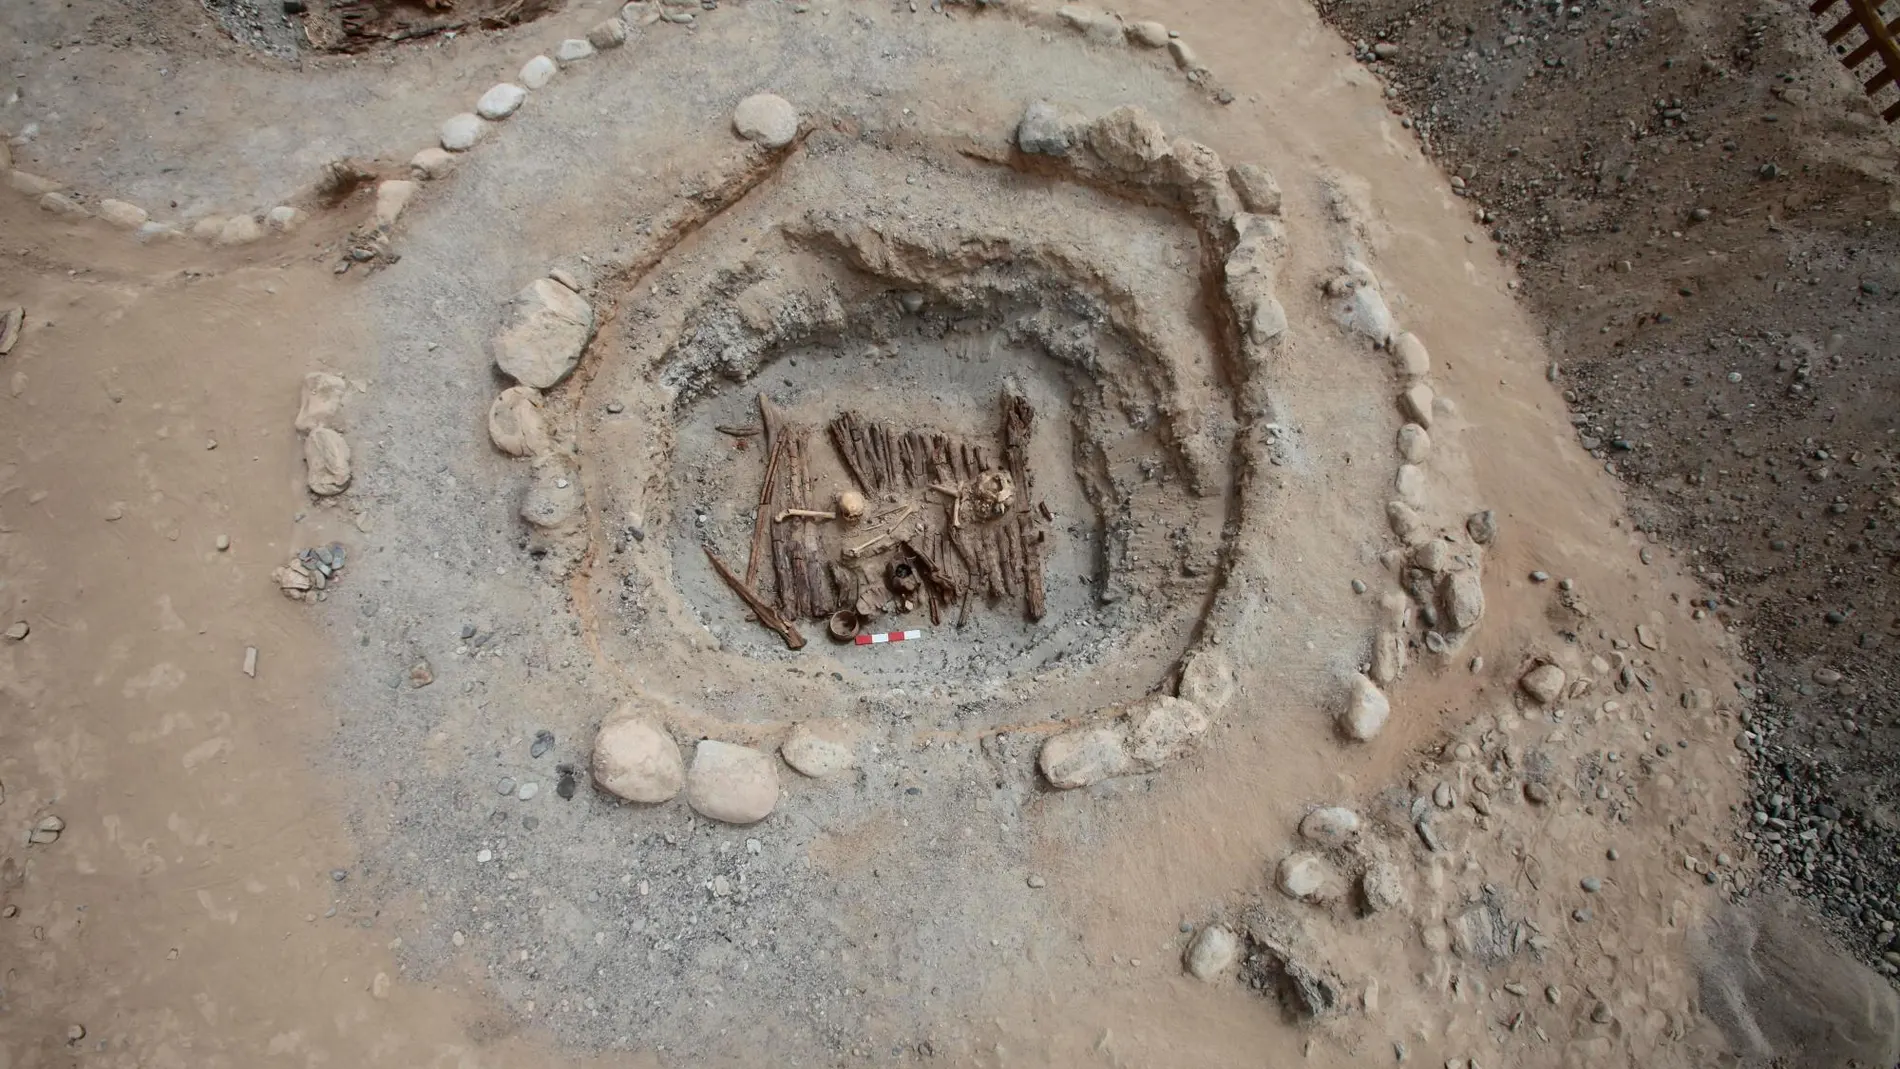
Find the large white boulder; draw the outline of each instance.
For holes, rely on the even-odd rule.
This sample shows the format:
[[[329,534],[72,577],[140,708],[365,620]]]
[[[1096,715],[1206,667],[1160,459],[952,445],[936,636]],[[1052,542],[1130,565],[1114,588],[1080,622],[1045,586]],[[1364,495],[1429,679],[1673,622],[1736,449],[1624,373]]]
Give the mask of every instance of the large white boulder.
[[[499,369],[521,384],[543,390],[553,387],[573,370],[594,330],[595,318],[589,303],[571,290],[550,279],[544,278],[533,281],[510,302],[503,328],[493,341],[493,355]]]

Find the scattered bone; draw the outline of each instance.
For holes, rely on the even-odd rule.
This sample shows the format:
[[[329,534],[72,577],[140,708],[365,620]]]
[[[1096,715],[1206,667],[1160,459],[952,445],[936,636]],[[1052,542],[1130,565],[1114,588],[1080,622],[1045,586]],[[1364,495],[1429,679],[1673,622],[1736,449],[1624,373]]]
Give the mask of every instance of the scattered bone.
[[[774,518],[774,523],[782,523],[791,518],[801,518],[825,520],[836,520],[838,516],[837,512],[815,510],[799,508],[789,508],[780,511]]]
[[[836,497],[836,510],[838,514],[848,521],[855,521],[863,517],[866,507],[866,502],[862,493],[854,490],[840,491]]]

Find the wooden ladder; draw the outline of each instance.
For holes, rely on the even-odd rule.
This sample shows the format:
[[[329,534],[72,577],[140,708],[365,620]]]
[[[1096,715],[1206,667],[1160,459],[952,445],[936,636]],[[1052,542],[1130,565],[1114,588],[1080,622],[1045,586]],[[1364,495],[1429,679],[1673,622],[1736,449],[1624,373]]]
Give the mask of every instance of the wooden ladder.
[[[1841,56],[1844,66],[1860,80],[1859,68],[1875,55],[1881,59],[1880,70],[1861,83],[1867,96],[1874,97],[1900,77],[1900,43],[1896,42],[1895,33],[1900,30],[1900,17],[1884,22],[1880,10],[1887,0],[1814,0],[1810,7],[1810,13],[1818,18],[1844,2],[1848,11],[1823,34],[1827,43],[1840,51],[1847,47],[1842,43],[1857,28],[1863,31],[1866,40]],[[1900,100],[1884,108],[1882,118],[1890,124],[1900,118]]]

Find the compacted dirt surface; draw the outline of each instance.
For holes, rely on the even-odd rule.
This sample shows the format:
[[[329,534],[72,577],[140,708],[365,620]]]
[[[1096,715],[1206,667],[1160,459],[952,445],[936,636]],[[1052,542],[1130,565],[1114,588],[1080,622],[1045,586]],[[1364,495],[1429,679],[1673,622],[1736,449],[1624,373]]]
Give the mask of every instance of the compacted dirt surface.
[[[1693,562],[1706,612],[1736,628],[1753,670],[1742,692],[1757,718],[1754,814],[1770,868],[1815,904],[1861,959],[1896,975],[1897,867],[1895,644],[1900,641],[1900,481],[1896,480],[1895,364],[1895,143],[1819,39],[1821,26],[1794,5],[1594,4],[1551,6],[1339,4],[1321,9],[1359,47],[1452,174],[1541,314],[1579,442],[1630,487],[1636,525]]]
[[[1897,1065],[1890,675],[1896,628],[1890,305],[1894,144],[1798,12],[1778,8],[1144,4],[1113,12],[1026,3],[650,3],[542,5],[7,6],[0,74],[0,713],[0,1067],[314,1064],[549,1065]]]

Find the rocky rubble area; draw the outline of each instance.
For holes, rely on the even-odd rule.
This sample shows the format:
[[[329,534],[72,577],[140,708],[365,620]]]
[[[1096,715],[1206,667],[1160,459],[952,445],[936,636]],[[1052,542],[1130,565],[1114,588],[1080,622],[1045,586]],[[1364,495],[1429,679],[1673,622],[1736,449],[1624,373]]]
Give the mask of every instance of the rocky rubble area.
[[[1737,817],[1763,845],[1766,869],[1814,901],[1854,952],[1891,976],[1900,972],[1893,939],[1900,871],[1892,861],[1900,820],[1900,713],[1894,644],[1900,641],[1900,501],[1891,398],[1900,385],[1890,341],[1900,323],[1900,279],[1888,254],[1899,237],[1890,207],[1896,147],[1799,7],[1667,3],[1333,3],[1318,4],[1385,83],[1392,109],[1444,166],[1544,317],[1580,444],[1627,484],[1639,530],[1690,559],[1707,592],[1695,608],[1743,634],[1756,673],[1740,687],[1750,729],[1736,743],[1756,760],[1755,809]]]
[[[1315,1026],[1313,1043],[1342,1043],[1362,1058],[1407,1060],[1419,1047],[1452,1053],[1451,1065],[1508,1064],[1560,1047],[1565,1065],[1638,1061],[1680,1041],[1694,1014],[1694,984],[1660,956],[1619,949],[1669,947],[1754,885],[1750,852],[1728,824],[1726,769],[1737,760],[1725,735],[1740,722],[1735,700],[1720,700],[1668,650],[1673,625],[1660,611],[1626,632],[1579,614],[1574,583],[1549,587],[1554,619],[1566,622],[1548,647],[1529,652],[1495,713],[1476,717],[1415,761],[1410,779],[1366,797],[1313,806],[1285,817],[1290,845],[1266,865],[1266,886],[1244,890],[1226,916],[1195,929],[1182,951],[1185,972],[1208,983],[1236,982],[1277,1001],[1289,1016]],[[1649,833],[1664,823],[1675,832],[1661,849]],[[1391,955],[1407,956],[1423,950],[1411,968],[1394,968]]]

